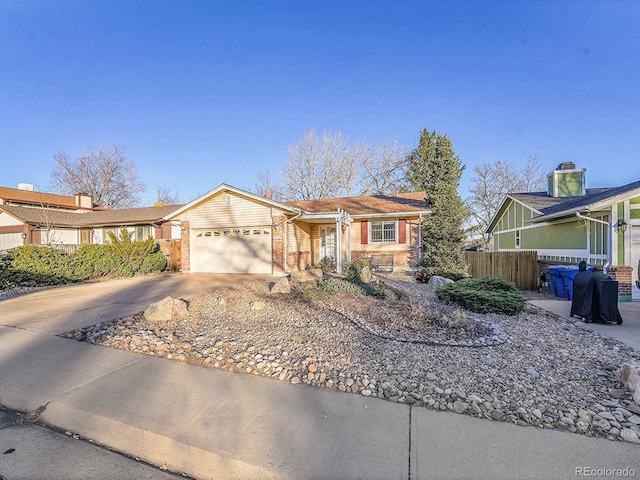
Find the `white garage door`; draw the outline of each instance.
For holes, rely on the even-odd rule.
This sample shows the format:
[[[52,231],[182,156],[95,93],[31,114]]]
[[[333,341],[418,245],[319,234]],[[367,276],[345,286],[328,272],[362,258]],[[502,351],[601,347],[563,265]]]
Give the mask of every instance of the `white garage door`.
[[[23,245],[23,241],[20,233],[5,233],[0,235],[0,251],[1,251],[17,247]]]
[[[228,229],[201,229],[193,231],[193,271],[204,273],[272,273],[272,257],[271,226],[257,226]]]

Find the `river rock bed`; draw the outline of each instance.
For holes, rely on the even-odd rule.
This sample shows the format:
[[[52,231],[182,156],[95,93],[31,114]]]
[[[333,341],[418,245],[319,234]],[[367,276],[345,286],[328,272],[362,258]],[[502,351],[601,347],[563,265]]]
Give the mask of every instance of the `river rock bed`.
[[[347,294],[302,300],[297,293],[271,294],[267,282],[253,281],[190,300],[188,317],[161,325],[149,325],[142,313],[63,334],[68,338],[209,367],[269,377],[295,384],[301,383],[428,408],[528,426],[562,430],[640,444],[640,409],[619,382],[620,364],[640,359],[640,351],[593,331],[580,321],[570,322],[529,306],[520,316],[476,315],[439,304],[431,288],[400,277],[384,277],[384,281],[409,291],[411,300],[384,299]]]

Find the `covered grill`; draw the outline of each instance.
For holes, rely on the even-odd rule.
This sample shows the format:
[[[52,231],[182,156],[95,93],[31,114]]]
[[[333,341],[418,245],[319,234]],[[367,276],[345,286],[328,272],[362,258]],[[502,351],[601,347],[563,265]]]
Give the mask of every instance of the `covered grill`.
[[[573,297],[571,307],[570,315],[584,318],[587,323],[594,322],[613,323],[622,324],[623,320],[618,309],[618,282],[613,280],[606,274],[588,271],[580,271],[573,280]]]

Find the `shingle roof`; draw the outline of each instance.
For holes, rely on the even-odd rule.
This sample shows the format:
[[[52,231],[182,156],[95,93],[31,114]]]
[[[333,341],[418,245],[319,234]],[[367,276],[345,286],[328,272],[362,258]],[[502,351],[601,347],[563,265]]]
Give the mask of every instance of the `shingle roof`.
[[[60,227],[77,227],[100,226],[115,226],[156,223],[161,221],[164,216],[181,207],[183,205],[173,205],[157,207],[147,207],[116,210],[80,212],[9,205],[1,205],[0,209],[29,224],[39,224],[46,223]]]
[[[351,215],[361,215],[387,213],[405,213],[429,210],[425,201],[426,196],[425,192],[408,192],[395,195],[382,195],[336,198],[287,202],[284,204],[312,213],[336,212],[339,208]]]
[[[35,191],[17,189],[6,187],[0,187],[0,198],[4,200],[8,203],[29,204],[37,206],[52,207],[62,207],[70,209],[79,209],[75,201],[75,197]]]
[[[581,207],[605,201],[614,197],[640,188],[640,181],[617,187],[595,188],[587,189],[584,196],[565,198],[548,196],[546,192],[512,193],[510,196],[526,205],[534,208],[539,211],[544,215],[549,215],[577,209]]]

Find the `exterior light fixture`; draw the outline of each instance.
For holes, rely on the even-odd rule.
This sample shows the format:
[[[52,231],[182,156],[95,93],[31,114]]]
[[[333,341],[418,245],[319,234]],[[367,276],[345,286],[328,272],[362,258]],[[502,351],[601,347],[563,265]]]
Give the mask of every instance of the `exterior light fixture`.
[[[618,219],[618,221],[615,227],[616,232],[620,232],[624,233],[626,231],[627,227],[628,224],[623,220],[625,219]]]
[[[27,238],[27,234],[23,232],[21,235],[22,240],[25,240]]]

